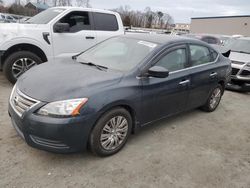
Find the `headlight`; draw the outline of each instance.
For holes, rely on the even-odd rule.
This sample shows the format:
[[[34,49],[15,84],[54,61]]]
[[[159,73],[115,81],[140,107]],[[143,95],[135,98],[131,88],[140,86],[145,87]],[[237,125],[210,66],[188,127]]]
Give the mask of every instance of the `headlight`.
[[[64,117],[71,116],[75,116],[80,114],[80,111],[81,107],[89,100],[86,98],[81,98],[77,99],[74,99],[59,101],[49,103],[38,110],[37,114],[47,116],[55,116]]]

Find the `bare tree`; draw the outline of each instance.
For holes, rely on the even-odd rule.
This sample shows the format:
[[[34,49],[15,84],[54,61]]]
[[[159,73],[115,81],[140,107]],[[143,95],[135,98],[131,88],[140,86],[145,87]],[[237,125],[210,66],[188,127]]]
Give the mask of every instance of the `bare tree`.
[[[158,20],[158,24],[157,24],[160,29],[162,26],[162,21],[163,23],[162,18],[164,15],[165,14],[160,11],[157,12]]]
[[[21,5],[21,0],[15,0],[14,3],[14,4],[19,5]]]
[[[0,0],[0,5],[4,4],[3,3],[3,0]]]
[[[142,27],[151,28],[157,28],[168,29],[168,28],[172,23],[173,25],[173,20],[171,16],[169,14],[158,11],[156,12],[152,11],[150,7],[146,7],[144,11],[138,11],[130,10],[130,7],[128,6],[122,6],[113,10],[117,12],[120,14],[123,21],[123,24],[126,26]]]

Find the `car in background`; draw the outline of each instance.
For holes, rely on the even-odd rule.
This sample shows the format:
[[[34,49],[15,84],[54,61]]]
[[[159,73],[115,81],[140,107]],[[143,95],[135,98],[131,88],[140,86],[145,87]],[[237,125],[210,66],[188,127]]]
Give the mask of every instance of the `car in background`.
[[[220,48],[221,46],[225,46],[229,45],[233,42],[235,38],[238,38],[236,37],[227,35],[211,34],[188,34],[184,35],[184,36],[198,39],[203,41],[215,47],[216,48]]]
[[[228,46],[226,46],[226,48],[231,50],[229,57],[229,58],[232,62],[231,67],[232,65],[232,70],[231,81],[227,87],[229,89],[235,89],[245,91],[250,91],[250,37],[240,37],[242,38],[237,38],[233,43]]]
[[[113,37],[75,56],[71,61],[52,63],[47,63],[37,66],[23,74],[17,82],[12,91],[9,102],[9,112],[13,125],[21,137],[32,147],[54,152],[73,152],[85,149],[88,145],[92,152],[101,156],[108,156],[116,153],[124,146],[130,134],[142,127],[156,121],[176,114],[185,111],[199,107],[205,111],[210,112],[214,111],[219,104],[231,72],[230,60],[224,57],[209,45],[201,41],[176,36],[139,34],[127,34]]]
[[[4,21],[2,22],[5,23],[16,23],[17,21],[12,15],[0,13],[0,20]]]
[[[29,69],[36,65],[49,61],[51,63],[65,58],[69,58],[73,55],[89,48],[104,40],[105,40],[111,37],[124,34],[124,27],[120,15],[115,12],[106,10],[78,7],[53,7],[41,12],[33,17],[22,23],[8,24],[4,24],[0,25],[0,70],[3,70],[5,76],[11,83],[15,83],[19,76]]]

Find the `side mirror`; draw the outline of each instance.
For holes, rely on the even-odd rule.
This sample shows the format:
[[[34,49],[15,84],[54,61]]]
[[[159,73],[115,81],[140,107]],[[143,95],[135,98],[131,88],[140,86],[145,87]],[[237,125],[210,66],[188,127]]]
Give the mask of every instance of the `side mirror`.
[[[70,28],[69,24],[67,23],[57,23],[55,24],[53,29],[55,33],[58,33],[69,32]]]
[[[169,72],[166,68],[159,66],[154,66],[152,67],[148,70],[148,71],[147,75],[150,76],[158,78],[165,78],[169,76]]]

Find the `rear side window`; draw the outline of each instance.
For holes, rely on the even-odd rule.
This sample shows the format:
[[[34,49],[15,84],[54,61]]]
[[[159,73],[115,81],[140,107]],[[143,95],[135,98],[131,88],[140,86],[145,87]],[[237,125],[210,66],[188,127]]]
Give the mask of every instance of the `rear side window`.
[[[167,54],[161,59],[156,63],[156,66],[161,66],[165,68],[170,72],[171,72],[183,69],[186,67],[186,50],[181,48],[172,51]]]
[[[95,30],[108,31],[117,31],[118,29],[118,25],[117,21],[116,16],[111,14],[101,13],[94,12],[93,15],[94,20]]]
[[[195,66],[205,64],[211,62],[211,58],[209,49],[207,47],[198,45],[190,45],[190,50],[192,66]]]

